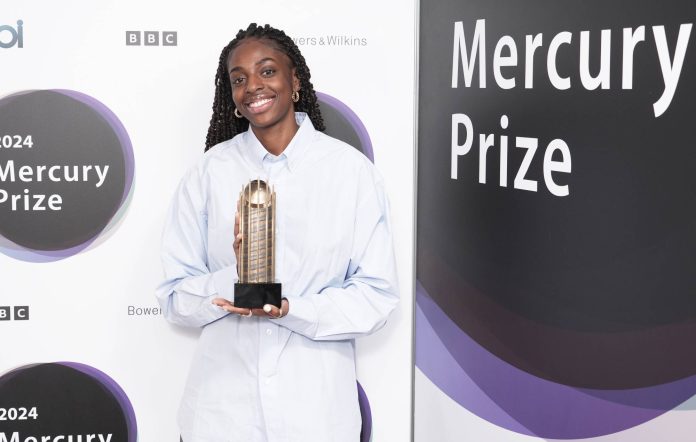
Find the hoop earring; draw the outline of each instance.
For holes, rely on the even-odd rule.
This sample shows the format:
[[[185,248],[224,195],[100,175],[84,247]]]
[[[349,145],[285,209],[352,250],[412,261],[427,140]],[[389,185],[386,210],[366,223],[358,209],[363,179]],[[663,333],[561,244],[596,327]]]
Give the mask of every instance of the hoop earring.
[[[293,91],[291,97],[293,102],[298,102],[300,98],[299,92],[297,91]]]
[[[239,112],[238,108],[235,108],[234,113],[235,117],[239,119],[243,118],[242,114],[240,113]]]

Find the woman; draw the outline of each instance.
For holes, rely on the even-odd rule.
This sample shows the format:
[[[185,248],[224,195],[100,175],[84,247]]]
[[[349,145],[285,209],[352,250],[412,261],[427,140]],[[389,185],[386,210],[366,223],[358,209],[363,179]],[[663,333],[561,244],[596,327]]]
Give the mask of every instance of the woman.
[[[398,301],[391,234],[383,183],[370,162],[357,150],[320,132],[324,127],[306,63],[293,41],[278,29],[252,24],[223,49],[217,73],[213,114],[206,144],[207,155],[183,178],[172,204],[163,237],[163,263],[166,276],[157,293],[166,318],[173,323],[203,328],[178,416],[184,442],[275,441],[358,441],[361,427],[356,386],[354,338],[370,334],[382,326]],[[276,230],[276,277],[282,284],[283,300],[280,309],[270,305],[251,310],[234,306],[234,284],[237,280],[235,248],[240,244],[235,225],[237,200],[241,186],[258,177],[274,185],[277,197]]]

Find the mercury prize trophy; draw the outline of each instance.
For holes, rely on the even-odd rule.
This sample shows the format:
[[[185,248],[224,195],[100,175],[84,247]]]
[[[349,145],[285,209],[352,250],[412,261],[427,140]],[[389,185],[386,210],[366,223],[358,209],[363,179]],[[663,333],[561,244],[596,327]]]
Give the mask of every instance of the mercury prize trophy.
[[[241,241],[237,266],[239,282],[235,284],[234,307],[251,308],[262,308],[266,303],[281,308],[281,284],[275,281],[275,221],[276,203],[274,190],[263,180],[258,179],[249,181],[240,194],[239,207]]]

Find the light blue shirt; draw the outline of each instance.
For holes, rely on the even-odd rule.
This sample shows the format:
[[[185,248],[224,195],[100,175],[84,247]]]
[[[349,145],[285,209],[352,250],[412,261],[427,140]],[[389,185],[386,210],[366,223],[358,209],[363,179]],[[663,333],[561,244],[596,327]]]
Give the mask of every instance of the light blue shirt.
[[[166,278],[156,292],[166,318],[176,324],[203,328],[178,414],[184,442],[357,442],[361,425],[356,385],[354,339],[381,329],[398,300],[391,228],[383,182],[370,161],[354,148],[315,130],[306,114],[296,113],[299,130],[280,157],[269,154],[250,130],[212,148],[184,177],[173,200],[164,231],[162,258]],[[290,305],[288,316],[278,320],[232,315],[211,303],[217,296],[233,301],[237,270],[233,247],[236,204],[242,187],[257,177],[274,185],[277,197],[276,276]]]

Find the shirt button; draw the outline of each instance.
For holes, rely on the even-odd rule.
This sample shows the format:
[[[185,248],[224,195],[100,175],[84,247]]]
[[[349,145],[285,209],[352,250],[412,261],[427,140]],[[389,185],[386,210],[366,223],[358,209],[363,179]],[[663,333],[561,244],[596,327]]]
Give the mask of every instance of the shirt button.
[[[270,329],[266,329],[266,334],[270,336],[272,334],[272,330]]]

